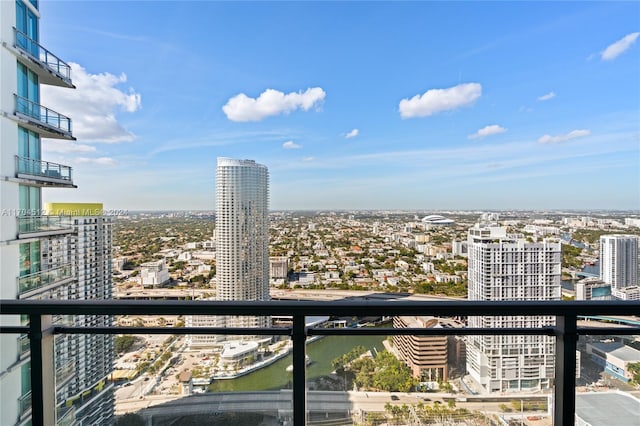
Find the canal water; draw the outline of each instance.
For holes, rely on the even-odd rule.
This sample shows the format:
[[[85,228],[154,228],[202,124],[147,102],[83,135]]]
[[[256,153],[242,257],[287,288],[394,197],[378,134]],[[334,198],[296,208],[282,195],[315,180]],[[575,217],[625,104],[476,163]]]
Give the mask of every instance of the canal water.
[[[310,359],[311,364],[307,366],[306,376],[308,381],[330,374],[333,370],[331,363],[336,358],[350,351],[357,346],[363,346],[368,350],[383,351],[384,336],[327,336],[308,344],[306,352]],[[292,362],[292,355],[290,354],[269,366],[235,379],[215,380],[209,387],[209,391],[250,391],[275,390],[291,388],[292,373],[285,370]]]
[[[598,260],[594,265],[585,265],[582,270],[583,272],[593,274],[599,277],[600,269]],[[561,283],[562,288],[565,289],[575,291],[575,283],[579,280],[562,280]]]

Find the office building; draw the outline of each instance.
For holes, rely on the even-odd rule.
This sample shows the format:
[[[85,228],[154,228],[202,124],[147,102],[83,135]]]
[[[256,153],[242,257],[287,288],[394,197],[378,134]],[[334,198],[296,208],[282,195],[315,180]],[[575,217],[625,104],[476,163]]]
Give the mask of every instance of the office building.
[[[242,160],[220,157],[217,162],[216,182],[216,299],[223,301],[270,301],[269,288],[269,261],[268,178],[268,168],[251,160]],[[269,317],[247,316],[220,317],[212,316],[191,316],[186,319],[187,326],[249,327],[269,327],[271,322]],[[213,336],[192,336],[188,338],[190,346],[206,346],[220,339]]]
[[[505,228],[477,225],[469,230],[468,243],[468,299],[478,301],[561,300],[561,243],[556,240],[545,240],[541,242],[529,242],[520,235],[508,235]],[[543,336],[469,336],[467,343],[467,369],[470,376],[488,392],[531,391],[550,388],[554,377],[555,345],[553,337]],[[554,325],[556,319],[551,316],[487,316],[469,317],[469,327],[498,328],[520,327],[531,328]]]
[[[638,237],[634,235],[625,235],[615,234],[613,235],[602,235],[600,238],[600,278],[605,282],[612,285],[612,291],[621,290],[627,287],[638,286]]]
[[[413,377],[423,381],[435,382],[448,380],[448,339],[447,335],[435,336],[397,335],[393,337],[393,344],[401,360],[403,360],[411,370]],[[393,328],[442,328],[442,326],[437,318],[420,316],[406,317],[394,317],[393,322]]]

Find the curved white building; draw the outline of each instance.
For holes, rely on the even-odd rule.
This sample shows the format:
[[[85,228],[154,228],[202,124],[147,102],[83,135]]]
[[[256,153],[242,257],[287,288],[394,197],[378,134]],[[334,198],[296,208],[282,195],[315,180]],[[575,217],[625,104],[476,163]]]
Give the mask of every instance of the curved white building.
[[[268,201],[268,171],[267,167],[252,160],[242,160],[220,157],[217,162],[216,179],[216,275],[217,284],[216,300],[227,301],[266,301],[270,299],[269,292]],[[187,319],[187,325],[195,326],[242,327],[270,327],[270,317],[244,316],[222,317],[193,316]],[[190,346],[206,346],[220,339],[215,336],[190,336]]]
[[[455,222],[440,215],[429,215],[424,217],[421,221],[423,224],[432,225],[437,225],[444,226],[453,225]]]

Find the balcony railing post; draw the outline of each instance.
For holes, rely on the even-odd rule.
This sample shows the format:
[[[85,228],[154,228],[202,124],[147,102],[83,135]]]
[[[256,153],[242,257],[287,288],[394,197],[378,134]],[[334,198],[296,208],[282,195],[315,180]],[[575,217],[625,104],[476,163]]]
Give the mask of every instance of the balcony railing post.
[[[575,389],[576,371],[577,329],[577,315],[567,314],[556,318],[556,330],[557,334],[556,339],[555,372],[556,376],[554,394],[554,426],[571,426],[575,424]]]
[[[306,424],[306,355],[306,338],[305,315],[293,315],[293,330],[292,334],[293,346],[293,424],[297,426]]]
[[[31,356],[30,360],[31,364],[32,419],[32,425],[37,426],[51,425],[55,424],[55,379],[54,356],[54,338],[51,332],[52,316],[50,315],[30,314],[29,318],[30,322],[30,330],[29,335]]]

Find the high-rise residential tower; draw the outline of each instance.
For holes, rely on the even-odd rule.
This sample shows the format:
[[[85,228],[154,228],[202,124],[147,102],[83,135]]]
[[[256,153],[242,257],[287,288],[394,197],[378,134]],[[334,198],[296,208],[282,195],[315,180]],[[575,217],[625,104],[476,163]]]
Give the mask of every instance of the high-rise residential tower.
[[[269,183],[267,167],[252,160],[243,160],[219,157],[217,161],[216,180],[216,278],[217,284],[216,299],[223,301],[266,301],[270,299],[269,290],[269,221],[268,217]],[[187,325],[195,326],[262,327],[270,326],[270,317],[257,317],[238,316],[222,318],[218,317],[194,316],[187,319]],[[190,336],[191,346],[205,345],[214,341],[214,337],[200,336]]]
[[[83,230],[80,222],[67,214],[45,215],[42,204],[42,191],[48,188],[75,188],[71,167],[46,161],[42,156],[42,139],[74,140],[71,119],[47,107],[40,97],[40,86],[44,84],[73,89],[70,67],[42,44],[40,37],[40,11],[36,0],[0,1],[0,120],[0,293],[0,299],[89,299],[110,290],[110,269],[100,271],[101,275],[89,276],[87,271],[101,267],[93,263],[101,246]],[[42,371],[45,378],[45,424],[108,424],[113,422],[113,406],[112,387],[105,379],[111,370],[112,353],[109,349],[110,337],[106,337],[102,349],[92,345],[92,339],[77,338],[78,345],[65,345],[65,337],[55,336],[46,343],[54,357],[43,357],[43,362],[51,363]],[[22,425],[31,423],[31,357],[28,337],[2,333],[0,337],[0,425]],[[2,315],[0,323],[7,326],[26,325],[28,318]],[[89,225],[92,233],[97,222]],[[83,235],[87,235],[87,242],[81,241]],[[84,326],[93,322],[81,320]],[[65,319],[53,317],[53,322]]]
[[[547,239],[541,242],[529,242],[520,235],[507,235],[505,228],[476,225],[468,231],[468,299],[477,301],[561,300],[561,244],[556,240]],[[467,369],[471,377],[488,392],[528,391],[549,388],[554,377],[555,345],[553,337],[543,336],[501,336],[469,336],[467,346]],[[469,318],[469,327],[492,328],[527,327],[542,327],[555,324],[553,316],[478,316]]]
[[[232,301],[269,300],[269,222],[268,218],[269,184],[267,167],[250,160],[241,160],[226,158],[218,158],[216,174],[216,256],[217,300]],[[268,327],[268,318],[245,317],[230,321],[235,325],[247,327],[255,326]]]
[[[638,257],[638,237],[634,235],[625,235],[616,234],[612,235],[602,235],[600,238],[600,277],[605,283],[610,284],[613,292],[622,290],[627,287],[638,286],[638,270],[639,266]]]

